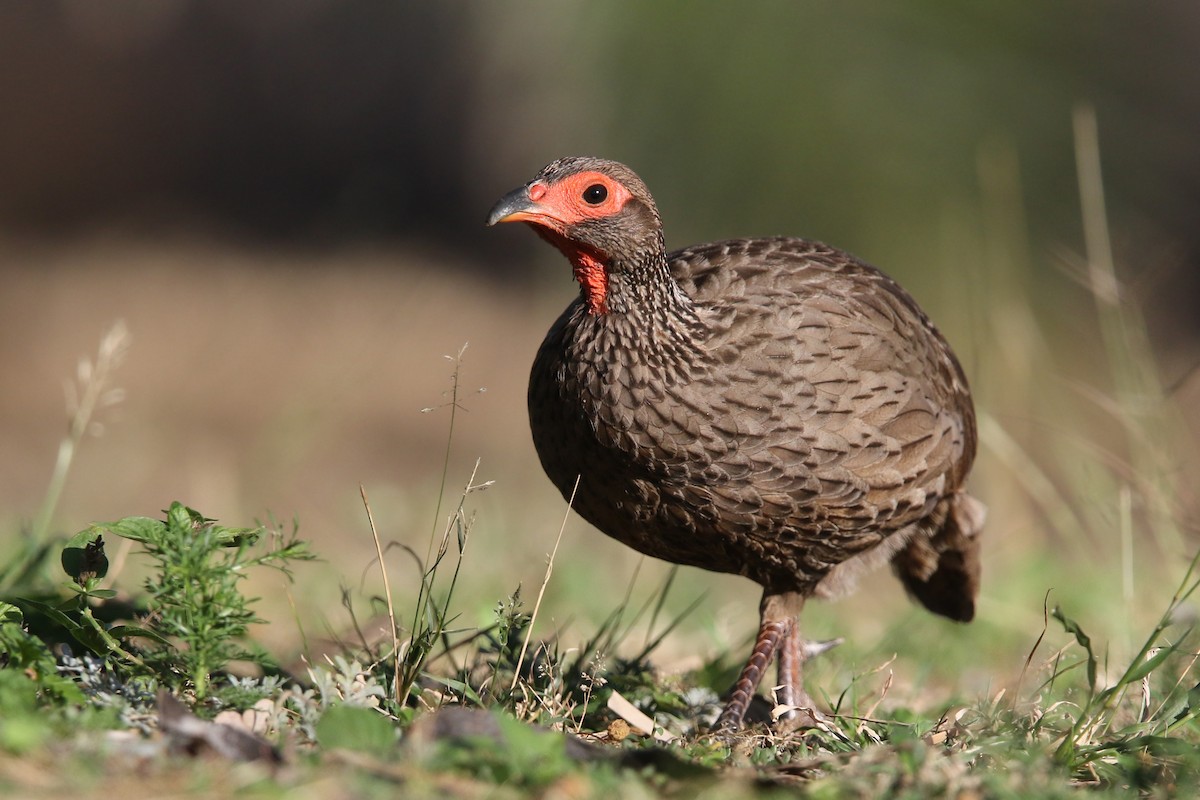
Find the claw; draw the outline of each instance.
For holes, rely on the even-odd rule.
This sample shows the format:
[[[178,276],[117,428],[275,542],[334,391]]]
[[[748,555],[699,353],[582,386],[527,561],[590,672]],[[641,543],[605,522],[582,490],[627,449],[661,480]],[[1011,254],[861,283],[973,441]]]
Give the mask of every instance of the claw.
[[[838,637],[839,638],[818,641],[806,640],[801,641],[801,648],[802,656],[805,661],[829,651],[844,642],[844,638]]]

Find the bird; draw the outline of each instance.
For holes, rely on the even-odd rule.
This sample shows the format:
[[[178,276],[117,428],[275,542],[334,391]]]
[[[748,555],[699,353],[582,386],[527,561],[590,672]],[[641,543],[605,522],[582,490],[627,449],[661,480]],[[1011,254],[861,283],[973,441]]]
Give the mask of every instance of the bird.
[[[946,340],[910,295],[886,274],[842,250],[798,237],[729,239],[667,252],[660,214],[647,186],[627,165],[593,156],[556,159],[494,204],[486,224],[524,222],[568,259],[580,292],[549,329],[532,364],[527,399],[532,439],[546,475],[580,516],[600,531],[642,553],[673,563],[744,576],[763,587],[755,645],[712,729],[728,732],[739,730],[770,661],[777,661],[776,712],[794,726],[815,726],[825,718],[801,683],[806,650],[798,618],[807,599],[841,597],[866,570],[889,563],[909,595],[935,614],[965,623],[973,619],[980,578],[979,536],[987,509],[965,489],[977,443],[974,404],[964,371]]]

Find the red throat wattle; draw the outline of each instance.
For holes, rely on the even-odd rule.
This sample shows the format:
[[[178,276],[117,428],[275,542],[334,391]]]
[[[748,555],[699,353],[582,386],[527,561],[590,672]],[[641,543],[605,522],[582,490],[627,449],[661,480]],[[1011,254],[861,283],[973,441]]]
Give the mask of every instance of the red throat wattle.
[[[606,267],[602,260],[593,253],[582,249],[566,253],[572,264],[574,276],[584,291],[590,315],[600,315],[608,313],[606,301],[608,286],[608,276]]]
[[[556,247],[567,257],[573,267],[573,275],[583,290],[589,313],[595,316],[607,314],[608,273],[604,255],[573,241],[552,229],[535,224],[531,225],[537,233]]]

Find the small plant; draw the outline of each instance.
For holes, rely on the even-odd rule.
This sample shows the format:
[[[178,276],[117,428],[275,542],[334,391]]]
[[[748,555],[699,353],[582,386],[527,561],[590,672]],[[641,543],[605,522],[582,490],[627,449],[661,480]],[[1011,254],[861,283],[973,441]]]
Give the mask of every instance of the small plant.
[[[1191,652],[1193,626],[1187,625],[1171,642],[1166,639],[1167,630],[1178,625],[1182,606],[1200,586],[1196,571],[1200,558],[1196,555],[1168,607],[1135,656],[1110,686],[1102,687],[1096,674],[1099,661],[1090,638],[1079,625],[1056,607],[1051,614],[1085,652],[1086,693],[1055,751],[1055,757],[1076,772],[1087,770],[1095,774],[1112,772],[1111,762],[1123,755],[1142,753],[1168,754],[1181,748],[1191,749],[1191,745],[1177,737],[1190,727],[1194,732],[1200,711],[1200,687],[1192,673],[1197,657]],[[1152,701],[1151,676],[1169,680],[1160,699]],[[1169,660],[1183,661],[1183,670],[1167,669]],[[1056,671],[1051,681],[1067,669],[1079,666],[1079,662]]]
[[[59,673],[55,659],[43,641],[25,630],[23,615],[19,608],[9,603],[0,602],[0,667],[6,670],[5,675],[18,674],[42,695],[67,702],[77,702],[82,700],[82,694],[74,682]]]
[[[488,695],[494,699],[504,698],[518,668],[525,636],[532,620],[532,615],[524,610],[519,585],[508,598],[497,603],[494,611],[496,622],[484,635],[480,650],[480,656],[488,662],[486,685]]]
[[[113,532],[141,543],[156,566],[145,585],[151,630],[174,644],[151,648],[145,655],[148,664],[164,675],[172,675],[190,683],[198,698],[206,696],[211,674],[233,660],[247,660],[263,664],[267,657],[244,646],[243,642],[250,624],[261,622],[250,609],[251,601],[239,591],[238,585],[250,568],[266,566],[277,569],[289,576],[292,562],[314,559],[306,544],[293,537],[265,552],[253,553],[251,548],[263,533],[262,529],[226,528],[177,502],[171,505],[164,522],[142,520],[132,526],[124,525]]]
[[[266,665],[268,658],[243,644],[250,625],[260,621],[250,608],[253,601],[242,594],[238,584],[252,567],[273,567],[290,576],[291,563],[313,559],[305,543],[292,537],[265,552],[252,551],[264,529],[225,527],[176,501],[166,512],[164,521],[139,516],[91,526],[71,540],[77,550],[81,543],[85,554],[73,575],[79,604],[77,618],[60,612],[57,617],[82,643],[101,653],[113,653],[134,673],[150,673],[172,689],[191,688],[198,700],[208,696],[213,673],[237,659]],[[101,576],[95,570],[104,533],[110,533],[139,542],[155,565],[144,585],[146,594],[144,624],[105,629],[96,621],[88,601],[108,599],[114,592],[93,588]],[[139,647],[125,646],[116,640],[145,642]],[[64,566],[76,561],[64,557]]]

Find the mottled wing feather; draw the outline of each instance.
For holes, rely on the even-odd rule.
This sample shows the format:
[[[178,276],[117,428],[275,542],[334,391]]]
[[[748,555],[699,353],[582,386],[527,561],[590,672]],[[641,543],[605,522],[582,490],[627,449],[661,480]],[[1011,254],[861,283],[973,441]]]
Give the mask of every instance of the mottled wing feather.
[[[738,478],[727,482],[741,510],[759,505],[777,521],[783,509],[799,524],[827,528],[843,536],[853,531],[887,534],[921,519],[967,473],[974,449],[972,412],[964,378],[947,345],[913,300],[898,285],[877,270],[821,245],[792,238],[723,242],[671,254],[672,273],[701,310],[709,331],[708,347],[718,368],[677,389],[672,399],[707,393],[718,398],[692,449],[697,455],[715,441],[725,449],[721,466]],[[659,446],[677,449],[665,427]],[[760,528],[777,537],[778,523]]]

